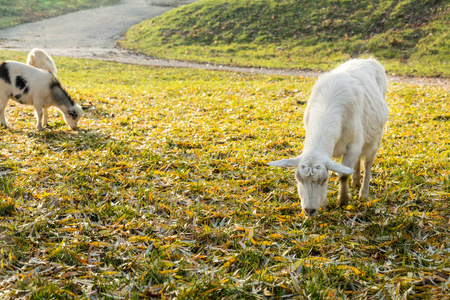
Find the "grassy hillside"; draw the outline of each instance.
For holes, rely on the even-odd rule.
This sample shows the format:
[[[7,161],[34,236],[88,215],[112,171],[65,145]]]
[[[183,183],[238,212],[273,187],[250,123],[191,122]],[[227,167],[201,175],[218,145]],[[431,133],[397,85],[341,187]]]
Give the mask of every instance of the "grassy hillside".
[[[369,200],[354,199],[345,209],[336,207],[337,176],[332,173],[328,196],[330,207],[315,218],[306,219],[301,212],[292,171],[267,166],[267,161],[299,154],[305,136],[301,125],[304,105],[315,78],[269,76],[187,69],[165,69],[74,59],[55,58],[59,77],[76,102],[89,107],[76,132],[70,131],[56,110],[49,113],[50,129],[36,133],[33,109],[10,103],[6,110],[10,128],[0,130],[0,298],[55,299],[258,299],[284,297],[290,299],[442,299],[449,294],[450,256],[449,200],[450,195],[449,136],[450,101],[444,89],[392,83],[387,96],[391,116],[375,163]],[[26,60],[26,53],[0,52],[0,59]]]
[[[450,5],[449,1],[429,0],[418,1],[412,0],[380,0],[376,1],[332,0],[284,0],[280,1],[266,0],[237,0],[233,1],[219,0],[201,0],[195,3],[168,12],[154,19],[146,21],[130,29],[121,43],[123,47],[158,57],[239,65],[286,68],[307,68],[327,70],[352,57],[373,56],[383,61],[390,73],[436,76],[449,76],[450,38],[448,27],[450,16]]]
[[[0,0],[0,29],[17,25],[21,23],[36,21],[41,19],[50,17],[73,11],[107,5],[118,4],[120,0],[56,0],[49,1],[47,0]]]

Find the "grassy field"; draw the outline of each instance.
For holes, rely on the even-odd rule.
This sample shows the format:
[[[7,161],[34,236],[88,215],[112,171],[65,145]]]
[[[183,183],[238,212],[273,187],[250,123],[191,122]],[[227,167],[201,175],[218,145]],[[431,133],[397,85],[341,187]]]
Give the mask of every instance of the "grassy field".
[[[355,198],[346,208],[337,208],[337,177],[332,174],[329,189],[330,207],[315,218],[304,218],[295,188],[293,172],[266,166],[268,161],[295,155],[301,151],[303,138],[302,115],[314,78],[268,76],[189,69],[154,68],[84,60],[56,58],[59,78],[77,103],[90,106],[76,131],[70,131],[56,111],[50,112],[50,129],[36,132],[33,109],[11,103],[7,108],[8,130],[0,129],[0,298],[56,299],[351,299],[443,299],[450,294],[450,232],[449,207],[450,103],[447,91],[436,87],[422,87],[404,84],[390,84],[387,97],[391,116],[375,163],[369,199],[362,201]],[[0,52],[0,59],[26,60],[26,53]]]
[[[375,1],[333,0],[320,0],[316,1],[302,0],[259,0],[255,1],[239,0],[232,1],[220,0],[201,0],[192,4],[172,10],[156,18],[146,21],[131,28],[121,42],[121,46],[156,57],[245,66],[251,66],[329,70],[349,58],[374,56],[382,61],[389,73],[425,76],[450,76],[450,67],[449,63],[450,51],[448,23],[450,16],[450,5],[448,1],[425,0],[379,0]]]
[[[31,22],[50,17],[78,10],[108,5],[117,4],[121,0],[50,0],[0,0],[0,29],[17,25],[22,23]]]

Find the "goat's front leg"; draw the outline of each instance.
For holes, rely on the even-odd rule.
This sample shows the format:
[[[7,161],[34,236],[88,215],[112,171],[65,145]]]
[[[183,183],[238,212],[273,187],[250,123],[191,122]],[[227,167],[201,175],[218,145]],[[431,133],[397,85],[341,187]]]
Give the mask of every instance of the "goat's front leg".
[[[347,151],[344,155],[341,164],[350,168],[354,168],[359,160],[362,147],[362,145],[356,144],[351,144],[347,146]],[[340,184],[339,189],[338,202],[341,207],[347,204],[351,198],[349,191],[348,182],[349,175],[345,174],[339,174]]]
[[[7,128],[7,126],[4,112],[6,107],[9,100],[7,97],[2,97],[0,100],[0,123],[2,127]]]
[[[36,126],[37,130],[41,131],[43,130],[42,121],[43,115],[43,111],[42,107],[35,107],[35,111],[37,122]]]
[[[357,189],[358,191],[361,187],[361,167],[360,169],[361,163],[361,159],[358,159],[358,160],[354,168],[355,172],[352,175],[352,184],[353,188]]]
[[[339,182],[339,187],[338,202],[340,206],[344,206],[347,205],[347,204],[351,198],[351,196],[349,192],[348,183],[348,181],[349,175],[344,174],[340,174],[339,176],[340,184]]]

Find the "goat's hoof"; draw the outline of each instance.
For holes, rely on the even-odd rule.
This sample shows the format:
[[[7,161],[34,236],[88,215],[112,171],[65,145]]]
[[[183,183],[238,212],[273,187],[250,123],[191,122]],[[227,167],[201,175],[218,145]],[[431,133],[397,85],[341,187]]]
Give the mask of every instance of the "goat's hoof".
[[[338,202],[340,207],[347,205],[350,199],[350,196],[348,195],[340,195],[338,198]]]
[[[352,182],[352,187],[357,190],[360,190],[361,186],[361,183],[359,182]]]
[[[369,192],[370,191],[366,190],[361,189],[359,193],[359,197],[362,198],[367,199],[368,197]]]

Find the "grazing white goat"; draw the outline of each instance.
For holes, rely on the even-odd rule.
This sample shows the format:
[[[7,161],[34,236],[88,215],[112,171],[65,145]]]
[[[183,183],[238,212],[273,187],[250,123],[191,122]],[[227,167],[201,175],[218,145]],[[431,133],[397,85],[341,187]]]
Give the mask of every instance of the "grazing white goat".
[[[27,64],[34,67],[49,71],[55,75],[56,77],[57,73],[57,69],[55,64],[53,60],[48,54],[45,50],[34,48],[29,53],[27,59]]]
[[[380,146],[384,125],[388,118],[388,107],[385,100],[385,95],[387,88],[387,78],[383,67],[375,59],[355,59],[345,63],[328,73],[320,76],[313,88],[304,114],[305,138],[302,154],[294,158],[269,162],[269,166],[276,166],[297,168],[295,175],[302,207],[306,216],[312,216],[316,214],[320,207],[325,208],[327,203],[328,172],[333,171],[339,173],[340,185],[338,198],[340,206],[347,204],[350,198],[347,182],[349,175],[353,173],[352,180],[353,186],[359,188],[361,184],[360,163],[364,159],[364,181],[359,195],[367,198],[371,173],[371,169],[377,151]],[[331,157],[343,157],[341,164],[333,162]]]
[[[14,61],[6,61],[0,64],[0,123],[3,127],[7,128],[4,111],[10,98],[19,103],[26,105],[34,105],[36,112],[37,122],[36,126],[38,130],[43,130],[43,125],[47,126],[48,114],[47,110],[50,106],[54,106],[62,112],[65,121],[71,129],[75,129],[79,120],[83,113],[82,108],[72,100],[68,94],[61,86],[59,82],[51,72],[47,71],[30,66],[26,64]]]

